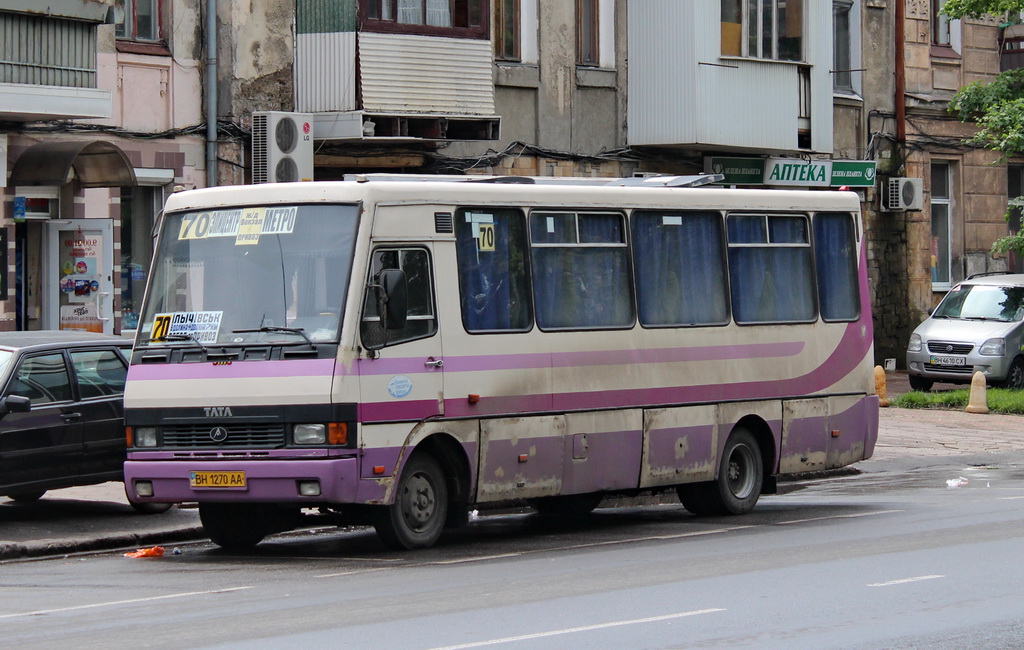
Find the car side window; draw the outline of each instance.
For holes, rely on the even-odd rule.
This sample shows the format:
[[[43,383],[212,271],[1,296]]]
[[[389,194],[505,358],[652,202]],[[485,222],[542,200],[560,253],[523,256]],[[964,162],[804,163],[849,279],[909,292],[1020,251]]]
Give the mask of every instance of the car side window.
[[[114,350],[83,350],[70,352],[81,399],[85,399],[118,395],[124,392],[127,370],[119,355]]]
[[[70,378],[62,353],[48,354],[28,357],[22,360],[9,383],[6,395],[17,395],[28,397],[33,405],[73,400]]]

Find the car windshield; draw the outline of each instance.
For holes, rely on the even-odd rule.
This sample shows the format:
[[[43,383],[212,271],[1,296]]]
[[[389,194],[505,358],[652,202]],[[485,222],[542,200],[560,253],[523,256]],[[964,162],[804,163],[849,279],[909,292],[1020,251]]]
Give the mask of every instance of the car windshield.
[[[1024,287],[1008,287],[988,285],[960,285],[950,291],[933,313],[933,318],[995,320],[1007,322],[1020,321],[1024,318]]]
[[[5,373],[8,367],[15,356],[14,352],[6,350],[0,350],[0,378]]]
[[[358,213],[356,205],[296,205],[212,210],[167,214],[163,224],[138,341],[139,345],[170,342],[177,344],[313,343],[337,341],[351,270]]]

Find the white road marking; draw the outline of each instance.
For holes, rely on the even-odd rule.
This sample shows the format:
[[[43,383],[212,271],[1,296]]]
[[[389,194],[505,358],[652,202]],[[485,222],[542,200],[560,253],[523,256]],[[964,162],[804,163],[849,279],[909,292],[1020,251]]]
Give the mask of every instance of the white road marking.
[[[654,622],[725,611],[721,608],[711,608],[645,618],[619,621],[550,631],[489,640],[457,645],[438,647],[431,650],[458,650],[510,643],[541,638],[564,635],[623,626]]]
[[[0,615],[0,619],[5,619],[21,617],[36,616],[97,608],[108,607],[186,597],[227,593],[255,588],[253,585],[215,590],[182,593],[159,596],[98,603],[61,608],[41,610],[12,614]]]
[[[945,578],[945,575],[927,575],[915,577],[895,580],[885,582],[868,584],[869,587],[881,587],[897,585],[933,579]]]
[[[906,511],[902,509],[875,511],[862,513],[834,515],[776,522],[776,525],[785,525],[818,521],[830,520],[834,519],[855,518],[902,512]]]
[[[314,576],[317,578],[324,578],[341,577],[353,575],[365,574],[393,569],[395,567],[379,567],[377,568],[359,569],[348,571]],[[416,565],[408,565],[411,566],[418,566]]]
[[[1024,499],[1024,495],[1020,496],[999,497],[998,500],[1013,500]]]

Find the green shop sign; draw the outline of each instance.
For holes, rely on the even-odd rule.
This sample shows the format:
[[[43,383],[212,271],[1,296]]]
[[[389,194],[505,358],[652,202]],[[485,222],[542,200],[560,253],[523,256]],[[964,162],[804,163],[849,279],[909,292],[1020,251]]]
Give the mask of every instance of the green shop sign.
[[[722,184],[733,185],[811,186],[826,187],[850,186],[855,187],[872,187],[875,181],[876,163],[872,161],[808,160],[793,158],[751,158],[707,157],[705,161],[705,172],[725,175]]]

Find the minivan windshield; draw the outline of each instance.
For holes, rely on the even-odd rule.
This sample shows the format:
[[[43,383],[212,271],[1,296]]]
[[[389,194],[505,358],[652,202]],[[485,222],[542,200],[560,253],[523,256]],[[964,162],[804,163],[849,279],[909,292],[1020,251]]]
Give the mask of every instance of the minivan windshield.
[[[933,313],[933,318],[993,320],[1008,322],[1021,321],[1024,317],[1024,287],[1009,287],[990,285],[959,285],[948,293]]]
[[[217,209],[167,214],[163,222],[138,340],[139,345],[168,342],[188,345],[266,343],[301,344],[337,341],[351,270],[358,216],[358,205],[277,205],[271,206]]]

